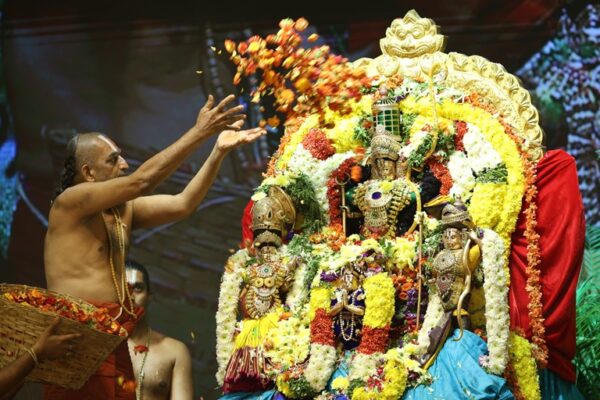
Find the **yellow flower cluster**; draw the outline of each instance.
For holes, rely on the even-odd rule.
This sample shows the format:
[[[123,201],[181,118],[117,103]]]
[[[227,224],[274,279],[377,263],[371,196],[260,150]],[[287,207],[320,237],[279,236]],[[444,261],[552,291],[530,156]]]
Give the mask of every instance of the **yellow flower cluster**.
[[[407,266],[413,269],[414,265],[414,261],[416,256],[415,247],[416,242],[403,237],[397,237],[393,242],[391,247],[390,260],[391,265],[397,268],[402,269]]]
[[[332,381],[331,385],[332,389],[336,390],[337,391],[344,391],[348,388],[349,384],[349,380],[345,377],[339,376]]]
[[[316,287],[311,290],[310,297],[309,321],[312,321],[314,319],[316,311],[321,308],[328,312],[330,310],[331,296],[331,288],[323,287]]]
[[[541,400],[541,395],[537,367],[531,351],[531,344],[523,337],[511,331],[509,339],[509,353],[510,361],[513,365],[516,377],[517,383],[521,392],[526,400]]]
[[[364,281],[365,299],[365,313],[363,322],[365,326],[376,328],[382,328],[389,325],[394,313],[394,298],[395,290],[391,277],[386,273],[380,273],[369,277]]]
[[[287,379],[286,375],[282,374],[279,374],[276,379],[276,384],[277,390],[283,394],[286,398],[294,398],[295,394],[292,390],[288,380]]]
[[[333,123],[333,128],[323,130],[325,134],[331,141],[333,146],[336,150],[336,152],[341,153],[352,150],[361,145],[360,141],[354,139],[354,129],[358,123],[362,114],[371,112],[372,96],[363,96],[359,102],[352,101],[352,107],[353,111],[350,115],[342,116],[338,113],[328,110],[325,115],[325,119],[326,123]]]
[[[407,369],[400,359],[393,357],[389,357],[384,367],[385,381],[381,394],[383,399],[399,399],[403,394],[407,385]]]

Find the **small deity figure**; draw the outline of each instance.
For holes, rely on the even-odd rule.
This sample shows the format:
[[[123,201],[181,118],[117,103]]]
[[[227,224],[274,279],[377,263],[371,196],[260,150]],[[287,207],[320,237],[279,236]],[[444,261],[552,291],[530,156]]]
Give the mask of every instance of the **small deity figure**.
[[[467,309],[472,283],[472,278],[481,258],[480,241],[468,210],[459,197],[453,203],[437,204],[433,201],[425,207],[431,211],[441,210],[441,223],[444,228],[442,235],[443,249],[438,252],[433,259],[430,272],[431,277],[427,282],[428,286],[440,296],[444,315],[430,334],[431,339],[430,346],[425,356],[426,360],[425,364],[430,365],[434,360],[434,356],[444,343],[453,328],[458,327],[460,331],[457,340],[461,340],[463,333],[463,329],[470,329],[470,321]]]
[[[416,213],[421,211],[421,201],[427,202],[439,194],[440,182],[430,173],[424,173],[422,182],[419,186],[411,181],[412,168],[408,167],[407,162],[400,154],[403,146],[400,125],[401,115],[397,103],[393,100],[385,98],[388,90],[382,87],[379,94],[384,98],[375,102],[373,108],[375,127],[372,134],[370,151],[371,178],[355,187],[349,190],[351,203],[355,205],[360,212],[352,212],[348,209],[344,209],[344,215],[350,218],[357,218],[362,217],[360,232],[364,237],[391,238],[413,232],[417,225],[415,217]]]
[[[267,390],[273,384],[267,375],[270,365],[264,354],[263,341],[268,331],[277,324],[282,303],[282,297],[287,291],[295,273],[295,262],[285,263],[277,252],[283,242],[282,238],[292,226],[296,216],[292,201],[282,189],[272,185],[267,196],[255,202],[252,211],[252,227],[254,234],[253,249],[256,253],[256,257],[250,260],[243,277],[244,286],[241,292],[239,301],[242,316],[241,329],[235,340],[235,350],[231,357],[225,375],[223,391],[227,393],[244,391],[249,392]]]
[[[335,288],[334,293],[334,297],[331,302],[331,306],[330,313],[333,317],[333,326],[334,332],[339,339],[341,344],[345,350],[351,350],[355,348],[360,344],[360,340],[362,327],[362,320],[365,310],[365,294],[361,284],[363,277],[360,271],[353,264],[348,264],[342,268],[341,274],[334,283]]]

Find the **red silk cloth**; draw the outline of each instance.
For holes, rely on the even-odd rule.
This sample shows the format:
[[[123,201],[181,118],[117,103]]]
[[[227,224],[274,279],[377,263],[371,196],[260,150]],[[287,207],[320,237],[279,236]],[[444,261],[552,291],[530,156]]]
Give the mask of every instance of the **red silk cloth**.
[[[254,239],[252,228],[252,217],[251,213],[254,201],[250,199],[244,210],[241,222],[242,226],[242,241],[240,245],[243,248],[250,247]]]
[[[554,150],[546,153],[538,163],[536,184],[538,189],[537,203],[538,207],[537,219],[538,224],[536,229],[540,236],[539,244],[541,256],[540,271],[541,275],[543,314],[545,319],[546,339],[549,351],[548,368],[569,382],[575,382],[575,369],[572,363],[576,348],[575,296],[583,255],[585,231],[585,225],[581,195],[579,190],[575,159],[563,150]],[[526,291],[527,241],[524,236],[525,228],[524,204],[512,240],[512,249],[509,262],[511,278],[509,296],[511,323],[511,329],[521,329],[529,339],[532,335],[528,313],[529,296]]]
[[[100,366],[97,370],[79,390],[71,390],[52,385],[44,385],[44,400],[135,400],[135,385],[122,385],[126,382],[135,382],[135,378],[128,348],[127,340],[123,340]],[[136,318],[123,311],[118,321],[131,335],[136,323],[144,313],[144,308],[136,308]],[[119,313],[120,305],[116,303],[98,303],[90,302],[96,306],[108,309],[110,315],[114,317]]]

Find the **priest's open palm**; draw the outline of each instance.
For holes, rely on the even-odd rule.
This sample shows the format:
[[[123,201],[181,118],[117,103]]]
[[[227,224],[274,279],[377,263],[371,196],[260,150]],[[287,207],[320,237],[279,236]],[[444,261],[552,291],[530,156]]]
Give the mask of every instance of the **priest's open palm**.
[[[242,144],[249,143],[266,133],[265,129],[257,127],[245,130],[226,130],[221,132],[217,140],[217,146],[219,150],[227,152]],[[231,125],[238,129],[243,125],[244,121],[238,121]]]

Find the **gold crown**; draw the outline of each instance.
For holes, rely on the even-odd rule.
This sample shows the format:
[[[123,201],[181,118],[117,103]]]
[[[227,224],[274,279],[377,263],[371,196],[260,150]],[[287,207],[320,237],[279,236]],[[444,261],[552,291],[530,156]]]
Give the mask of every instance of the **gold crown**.
[[[386,128],[382,125],[377,125],[371,141],[371,156],[374,158],[388,158],[395,161],[399,158],[399,153],[402,147],[396,138],[384,129]]]
[[[455,201],[444,206],[441,212],[441,221],[443,225],[460,228],[473,228],[474,226],[471,216],[466,207],[462,201],[460,196],[457,196]]]
[[[287,228],[293,225],[296,215],[292,200],[279,186],[271,186],[266,197],[255,202],[252,209],[252,228],[254,231],[259,230],[274,230],[279,231],[283,235]]]

